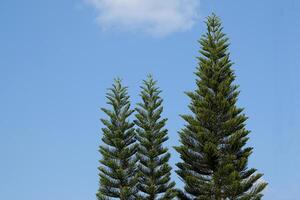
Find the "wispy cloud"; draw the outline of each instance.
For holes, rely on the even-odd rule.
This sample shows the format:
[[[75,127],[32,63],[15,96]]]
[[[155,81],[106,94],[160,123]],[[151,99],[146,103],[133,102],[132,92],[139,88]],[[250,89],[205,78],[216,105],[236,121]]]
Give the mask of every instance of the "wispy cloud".
[[[97,20],[99,24],[104,30],[111,29],[116,29],[137,32],[144,32],[156,36],[163,36],[180,31],[185,31],[191,28],[198,16],[199,0],[87,0],[89,4],[93,5],[97,11]]]

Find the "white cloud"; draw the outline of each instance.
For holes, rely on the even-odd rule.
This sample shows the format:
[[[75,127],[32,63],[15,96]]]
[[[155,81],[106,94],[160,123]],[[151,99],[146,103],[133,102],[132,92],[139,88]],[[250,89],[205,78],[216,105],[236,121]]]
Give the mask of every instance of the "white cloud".
[[[174,32],[185,31],[191,28],[198,16],[197,14],[199,2],[199,0],[86,0],[96,8],[98,14],[97,21],[104,30],[109,29],[118,29],[137,32],[144,32],[156,36],[162,36],[170,34]]]

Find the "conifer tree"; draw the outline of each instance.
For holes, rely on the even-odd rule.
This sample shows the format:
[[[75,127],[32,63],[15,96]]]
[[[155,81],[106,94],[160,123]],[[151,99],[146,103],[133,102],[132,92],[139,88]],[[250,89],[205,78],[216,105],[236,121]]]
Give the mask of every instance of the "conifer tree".
[[[191,100],[189,107],[192,114],[181,116],[186,122],[185,127],[179,132],[182,145],[176,148],[180,155],[182,161],[176,164],[178,168],[177,172],[185,184],[185,191],[179,194],[179,199],[206,200],[258,200],[263,196],[261,192],[265,188],[267,184],[259,180],[263,176],[253,168],[248,168],[248,160],[253,148],[245,146],[248,139],[249,132],[245,127],[245,122],[247,118],[243,113],[243,109],[236,106],[239,91],[237,90],[238,86],[234,84],[235,77],[234,72],[231,68],[232,62],[230,61],[228,49],[229,44],[228,39],[222,31],[221,23],[218,17],[213,14],[207,18],[207,32],[199,41],[201,47],[199,61],[199,65],[196,72],[196,87],[195,91],[186,93]]]
[[[140,179],[139,185],[140,195],[140,199],[145,200],[168,200],[172,199],[176,196],[173,190],[175,183],[170,181],[171,172],[171,168],[168,164],[170,156],[166,147],[163,147],[163,143],[168,140],[168,131],[164,127],[166,123],[167,119],[162,119],[161,115],[163,111],[162,99],[159,95],[161,92],[152,77],[148,75],[148,79],[143,82],[143,86],[141,86],[141,91],[140,95],[142,99],[142,102],[137,104],[136,113],[137,111],[135,123],[138,127],[136,130],[139,143],[139,148],[138,152]]]
[[[134,111],[130,109],[130,103],[127,91],[127,87],[123,87],[120,80],[118,78],[109,90],[106,97],[108,100],[107,104],[111,105],[112,109],[111,110],[104,108],[101,109],[108,117],[108,119],[100,119],[105,126],[102,130],[103,134],[102,140],[104,145],[100,146],[100,151],[102,158],[100,161],[101,164],[99,168],[100,184],[99,190],[97,194],[98,200],[108,200],[113,199],[128,200],[132,200],[136,199],[138,178],[136,171],[136,161],[137,163],[136,155],[137,147],[134,127],[134,123],[129,121],[129,117]]]

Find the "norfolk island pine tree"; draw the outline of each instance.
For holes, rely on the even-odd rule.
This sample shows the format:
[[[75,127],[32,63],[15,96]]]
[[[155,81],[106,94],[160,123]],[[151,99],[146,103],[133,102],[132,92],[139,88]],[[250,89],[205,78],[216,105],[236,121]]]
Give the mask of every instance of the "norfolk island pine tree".
[[[157,84],[150,74],[147,79],[143,81],[140,94],[141,102],[137,104],[136,111],[136,118],[135,123],[137,126],[136,130],[139,143],[139,147],[138,154],[139,162],[140,182],[139,180],[140,199],[145,200],[172,200],[176,195],[173,188],[175,183],[171,181],[171,168],[168,163],[170,156],[167,148],[163,147],[163,143],[168,140],[168,130],[164,128],[166,123],[167,119],[162,119],[161,115],[163,111],[163,107],[162,105],[163,101],[160,95],[161,92],[157,86]]]
[[[129,118],[134,111],[130,109],[130,103],[127,88],[123,86],[120,79],[116,79],[112,87],[107,94],[106,97],[108,101],[107,104],[111,105],[111,110],[104,108],[101,109],[108,117],[108,119],[101,119],[101,120],[105,127],[101,129],[103,134],[102,139],[103,145],[100,146],[99,150],[102,156],[99,169],[100,185],[97,195],[98,200],[108,200],[112,199],[129,200],[135,200],[138,191],[137,189],[138,179],[137,166],[136,168],[137,160],[136,155],[137,147],[135,134],[134,123],[129,121]]]
[[[196,87],[195,91],[186,93],[191,100],[189,108],[193,114],[181,116],[186,122],[185,127],[179,132],[181,145],[175,148],[180,155],[181,162],[177,163],[178,170],[176,171],[184,183],[184,191],[180,191],[177,198],[187,200],[256,200],[263,198],[262,191],[268,184],[258,180],[263,176],[253,168],[248,168],[248,159],[253,149],[250,147],[245,147],[250,132],[245,128],[245,122],[247,118],[243,113],[243,109],[236,106],[237,98],[239,94],[238,86],[234,84],[235,76],[233,70],[231,69],[232,63],[229,58],[228,47],[229,46],[228,39],[222,31],[223,29],[219,18],[214,13],[206,19],[207,31],[199,41],[201,47],[199,61],[199,65],[196,72]]]

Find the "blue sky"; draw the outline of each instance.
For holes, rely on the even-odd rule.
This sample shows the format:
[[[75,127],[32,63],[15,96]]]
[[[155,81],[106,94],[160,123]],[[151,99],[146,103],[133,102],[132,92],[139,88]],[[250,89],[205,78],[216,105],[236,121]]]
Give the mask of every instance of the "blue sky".
[[[247,127],[252,131],[249,143],[254,149],[249,165],[264,173],[264,179],[270,184],[265,193],[265,200],[297,200],[300,187],[300,164],[299,153],[300,127],[299,84],[299,68],[300,2],[295,0],[278,1],[264,0],[241,1],[191,0],[142,1],[130,0],[119,1],[115,0],[63,0],[29,0],[25,1],[9,0],[0,0],[0,7],[0,157],[0,199],[15,200],[19,199],[30,200],[93,200],[98,186],[97,167],[100,156],[97,151],[101,135],[99,118],[104,116],[99,107],[105,106],[105,93],[115,77],[121,77],[128,86],[133,105],[139,100],[138,95],[140,82],[149,73],[153,74],[163,91],[165,109],[164,116],[169,118],[168,125],[170,139],[167,143],[171,150],[172,156],[171,163],[173,167],[178,160],[178,156],[171,147],[179,145],[177,131],[181,129],[184,123],[178,115],[188,112],[187,105],[190,101],[182,92],[191,90],[195,87],[193,74],[196,66],[199,46],[197,41],[205,31],[203,22],[206,16],[213,12],[220,16],[231,43],[230,51],[241,92],[238,103],[249,117]],[[182,186],[175,173],[172,178],[176,181],[178,186]]]

